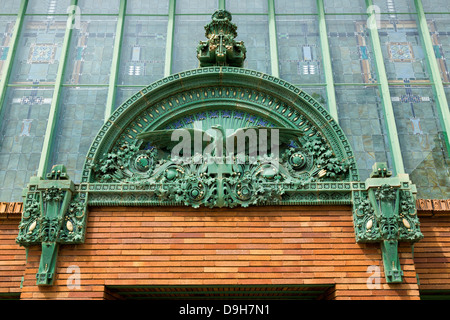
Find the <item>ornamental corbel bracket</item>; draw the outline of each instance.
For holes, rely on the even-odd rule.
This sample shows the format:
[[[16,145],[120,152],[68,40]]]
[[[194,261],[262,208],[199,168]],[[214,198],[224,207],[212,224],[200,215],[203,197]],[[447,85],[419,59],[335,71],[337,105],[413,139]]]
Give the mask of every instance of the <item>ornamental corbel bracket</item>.
[[[41,244],[42,250],[39,268],[36,275],[37,281],[37,285],[42,286],[52,285],[54,281],[59,245],[61,243],[79,243],[84,242],[85,218],[86,208],[85,201],[80,201],[79,195],[75,193],[75,185],[69,178],[65,166],[61,165],[55,165],[47,176],[45,180],[39,177],[32,177],[27,189],[24,190],[24,209],[21,222],[19,226],[19,232],[16,242],[25,247]]]
[[[424,237],[420,230],[420,225],[415,205],[415,199],[416,189],[409,179],[408,174],[402,174],[392,177],[392,172],[388,170],[386,163],[375,163],[371,174],[365,183],[365,189],[354,190],[353,195],[353,216],[355,231],[355,236],[358,243],[377,242],[381,244],[381,249],[382,253],[385,276],[387,283],[401,283],[403,274],[400,263],[398,252],[398,243],[401,241],[413,243],[418,241]]]

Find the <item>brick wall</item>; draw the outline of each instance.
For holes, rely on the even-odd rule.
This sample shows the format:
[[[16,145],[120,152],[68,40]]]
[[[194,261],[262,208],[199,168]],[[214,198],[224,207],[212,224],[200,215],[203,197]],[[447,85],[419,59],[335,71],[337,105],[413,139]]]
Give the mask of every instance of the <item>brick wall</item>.
[[[0,206],[0,298],[12,298],[21,293],[20,285],[26,262],[25,254],[25,250],[15,243],[15,239],[18,233],[18,226],[20,222],[21,214],[21,208],[19,212],[6,210],[2,203]]]
[[[445,290],[450,291],[450,213],[432,215],[420,216],[421,228],[424,238],[414,246],[414,259],[419,280],[421,290]]]
[[[39,265],[40,247],[30,248],[21,297],[23,299],[101,299],[113,296],[105,291],[105,286],[128,285],[282,285],[335,284],[334,290],[327,292],[327,298],[344,299],[418,299],[419,294],[412,256],[411,247],[403,244],[399,247],[402,268],[405,276],[402,284],[385,284],[379,244],[356,244],[350,207],[287,207],[260,207],[229,209],[196,209],[181,207],[117,207],[91,208],[89,213],[86,242],[82,245],[60,246],[55,286],[46,288],[35,286],[35,276]],[[381,282],[378,288],[368,289],[367,280],[372,274],[367,272],[369,266],[378,266],[381,270]],[[69,288],[72,266],[80,267],[81,285],[80,289]]]

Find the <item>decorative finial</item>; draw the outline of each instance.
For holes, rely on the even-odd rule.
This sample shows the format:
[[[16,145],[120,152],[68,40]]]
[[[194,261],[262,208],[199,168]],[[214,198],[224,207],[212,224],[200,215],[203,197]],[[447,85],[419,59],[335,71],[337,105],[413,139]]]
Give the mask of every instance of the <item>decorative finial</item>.
[[[197,48],[197,57],[200,63],[200,67],[217,66],[226,66],[243,67],[244,61],[246,57],[246,49],[243,41],[237,42],[235,40],[237,33],[237,26],[231,22],[232,18],[231,14],[225,10],[217,10],[212,16],[212,21],[205,26],[205,35],[208,40],[206,41],[201,41]]]

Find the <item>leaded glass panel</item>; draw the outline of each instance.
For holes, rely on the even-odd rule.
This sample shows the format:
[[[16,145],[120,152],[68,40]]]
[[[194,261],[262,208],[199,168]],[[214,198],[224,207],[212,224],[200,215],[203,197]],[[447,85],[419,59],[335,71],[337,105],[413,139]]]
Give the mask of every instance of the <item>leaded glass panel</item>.
[[[112,61],[114,41],[117,21],[116,17],[85,16],[81,18],[80,28],[73,30],[68,59],[65,71],[65,83],[72,84],[108,84]]]
[[[82,14],[119,14],[120,0],[94,0],[96,1],[88,0],[78,0],[78,5],[80,8]]]
[[[336,83],[365,83],[369,84],[377,82],[371,41],[367,27],[367,23],[366,16],[327,15],[326,18],[329,44],[332,63],[333,78]]]
[[[104,117],[107,94],[107,88],[86,87],[78,88],[68,87],[64,87],[62,92],[60,112],[55,134],[54,151],[52,154],[51,165],[64,164],[68,171],[70,178],[78,184],[81,180],[82,170],[86,155],[94,138],[104,121]]]
[[[249,14],[250,13],[267,13],[268,11],[268,1],[266,0],[248,0],[244,1],[240,0],[226,0],[226,10],[227,10],[232,14],[245,13]],[[234,20],[234,15],[233,18]]]
[[[415,8],[414,1],[410,0],[373,0],[374,5],[379,7],[381,12],[384,13],[414,13],[416,12]]]
[[[26,14],[45,14],[49,15],[54,14],[67,14],[71,5],[71,0],[32,0],[28,2]],[[17,0],[13,2],[21,2]]]
[[[270,73],[270,52],[268,20],[267,15],[233,15],[233,21],[238,27],[237,31],[238,35],[236,39],[238,41],[244,41],[247,50],[246,59],[244,63],[244,68],[260,71],[261,72]]]
[[[388,166],[392,169],[392,163],[389,149],[389,145],[381,101],[379,95],[378,87],[372,86],[367,87],[336,87],[336,97],[338,108],[339,123],[347,137],[352,147],[356,160],[361,180],[363,181],[368,178],[373,166],[374,162],[387,162]]]
[[[17,1],[5,0],[0,0],[0,13],[3,14],[17,14],[19,11],[21,3],[21,1],[15,0]]]
[[[200,40],[206,40],[204,27],[211,19],[211,17],[207,15],[180,15],[175,17],[175,20],[172,63],[172,73],[176,73],[185,70],[198,68],[199,64],[196,54],[196,48]],[[240,29],[238,29],[239,34]]]
[[[146,16],[126,16],[122,45],[118,85],[147,85],[154,81],[158,80],[164,76],[168,18],[163,16]]]
[[[426,54],[420,39],[415,15],[398,15],[398,19],[393,19],[383,14],[380,23],[379,35],[382,49],[387,76],[390,81],[398,83],[419,81],[418,82],[429,81],[429,75],[427,69]]]
[[[49,112],[53,94],[53,89],[47,88],[28,87],[24,88],[13,87],[15,88],[8,88],[5,103],[5,113],[2,122],[2,129],[0,137],[0,180],[2,183],[0,186],[0,197],[1,201],[22,201],[21,194],[24,187],[28,183],[31,176],[36,175],[38,167],[48,120]]]
[[[447,0],[422,0],[423,7],[425,12],[445,12],[450,13],[450,2]]]
[[[15,54],[13,68],[10,79],[10,83],[24,85],[43,84],[54,83],[60,61],[61,50],[67,23],[66,17],[50,16],[27,16],[25,18],[21,33],[18,40],[17,50]]]
[[[326,13],[336,14],[337,13],[364,13],[366,12],[366,8],[365,1],[363,0],[354,0],[350,1],[346,0],[323,0],[324,2],[324,8]]]
[[[8,53],[9,53],[10,47],[11,38],[13,34],[15,23],[15,17],[4,16],[0,16],[0,84],[1,82],[1,77],[3,73],[4,68],[8,68],[5,65]]]
[[[127,0],[127,8],[126,13],[129,14],[168,14],[169,0]]]
[[[277,16],[276,19],[278,50],[280,77],[292,83],[325,83],[322,62],[322,55],[321,51],[317,17],[315,16]]]
[[[218,9],[218,0],[176,0],[176,14],[206,14],[211,15],[214,11]]]
[[[278,14],[316,14],[317,12],[316,0],[293,1],[289,0],[275,0],[275,13]]]
[[[447,198],[450,193],[450,178],[449,174],[450,162],[446,149],[441,127],[439,121],[439,117],[433,97],[433,91],[431,87],[413,87],[409,85],[391,87],[390,89],[400,145],[402,151],[405,169],[407,173],[411,175],[411,179],[418,187],[418,198],[432,199],[442,199]]]
[[[450,82],[450,66],[448,62],[450,58],[450,14],[440,15],[436,15],[426,14],[431,40],[433,47],[438,66],[441,76],[442,82]]]

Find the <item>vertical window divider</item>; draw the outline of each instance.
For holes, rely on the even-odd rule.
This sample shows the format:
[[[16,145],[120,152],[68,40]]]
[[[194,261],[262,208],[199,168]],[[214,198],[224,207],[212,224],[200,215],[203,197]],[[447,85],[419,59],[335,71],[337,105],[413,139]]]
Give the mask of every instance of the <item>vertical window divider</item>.
[[[51,156],[51,153],[53,149],[53,144],[55,132],[60,110],[60,102],[62,86],[64,75],[73,28],[72,25],[72,20],[70,20],[70,13],[68,13],[68,17],[66,27],[57,73],[49,114],[43,145],[41,153],[37,175],[43,178],[47,171]],[[71,0],[71,6],[77,6],[79,0]]]
[[[326,83],[326,88],[329,111],[331,116],[338,122],[338,114],[336,98],[334,82],[332,71],[331,57],[330,52],[327,31],[324,6],[323,0],[317,0],[317,1],[319,32],[324,71]]]
[[[275,7],[274,0],[268,0],[268,11],[269,33],[270,56],[271,60],[271,72],[274,77],[279,77],[279,59],[278,55],[276,26],[275,11]]]
[[[378,32],[378,28],[369,28],[373,51],[379,85],[387,133],[389,141],[389,145],[393,162],[393,175],[405,173],[404,165],[401,151],[392,103],[386,71]],[[369,8],[373,7],[373,0],[366,0],[366,4],[369,18],[372,18],[375,13],[373,9],[369,13]]]
[[[170,76],[172,69],[173,50],[174,32],[175,17],[176,5],[176,0],[169,0],[168,25],[167,30],[166,47],[165,64],[164,73],[164,77]]]
[[[426,56],[431,78],[433,85],[433,89],[437,102],[437,107],[441,125],[447,150],[447,154],[450,155],[450,143],[449,139],[450,129],[450,113],[447,100],[436,57],[427,22],[423,7],[422,0],[414,0],[418,22],[418,29],[423,46],[426,52]]]
[[[120,0],[120,5],[117,24],[115,36],[111,68],[108,91],[107,100],[105,111],[105,122],[108,119],[114,110],[116,97],[117,88],[116,88],[119,70],[120,57],[125,19],[126,12],[127,0]]]

